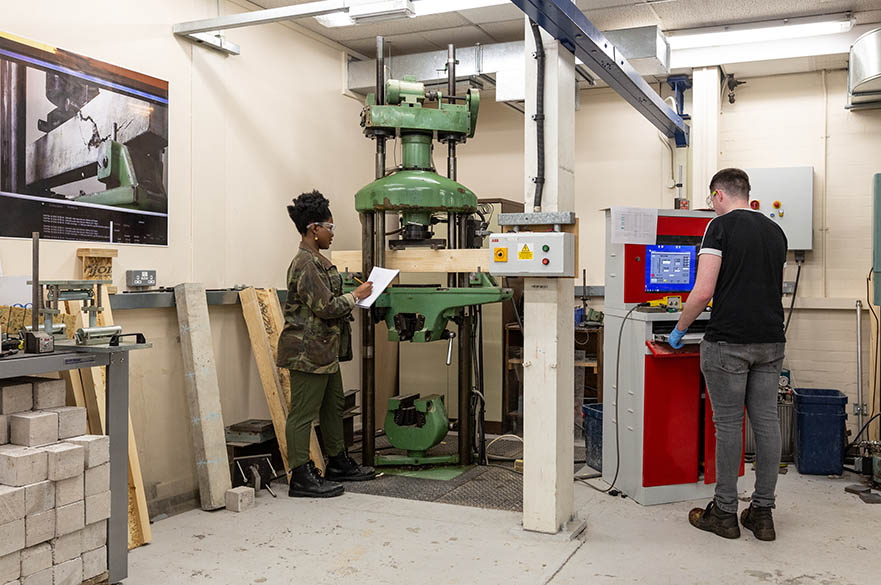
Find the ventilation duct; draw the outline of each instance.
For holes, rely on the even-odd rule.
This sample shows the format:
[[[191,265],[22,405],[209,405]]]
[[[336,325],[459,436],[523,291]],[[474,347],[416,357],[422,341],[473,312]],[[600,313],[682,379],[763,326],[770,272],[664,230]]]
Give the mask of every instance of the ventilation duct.
[[[881,108],[881,28],[867,32],[859,37],[851,47],[849,58],[848,81],[848,100],[847,109],[858,109]]]

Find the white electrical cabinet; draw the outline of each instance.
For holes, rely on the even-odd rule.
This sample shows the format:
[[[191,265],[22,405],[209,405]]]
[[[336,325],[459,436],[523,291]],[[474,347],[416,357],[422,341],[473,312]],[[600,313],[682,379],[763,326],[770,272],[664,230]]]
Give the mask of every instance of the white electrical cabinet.
[[[575,234],[560,232],[521,232],[493,233],[489,238],[489,251],[492,256],[490,264],[490,274],[505,276],[570,277],[575,277]]]
[[[761,168],[745,169],[749,177],[751,186],[750,205],[780,225],[787,238],[789,250],[812,250],[813,236],[813,167],[788,167],[784,168]]]

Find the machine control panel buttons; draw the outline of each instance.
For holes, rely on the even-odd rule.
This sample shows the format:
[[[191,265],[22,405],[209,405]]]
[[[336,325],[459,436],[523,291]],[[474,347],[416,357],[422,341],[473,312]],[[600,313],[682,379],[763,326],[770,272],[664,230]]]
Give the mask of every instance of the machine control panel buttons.
[[[490,273],[501,276],[526,276],[575,277],[575,234],[563,232],[538,232],[518,231],[492,234],[489,241],[489,250],[492,256]]]
[[[779,200],[775,200],[772,204],[774,208],[779,210],[782,206],[782,204]]]
[[[750,208],[754,210],[760,210],[760,201],[758,200],[751,200],[750,203]]]

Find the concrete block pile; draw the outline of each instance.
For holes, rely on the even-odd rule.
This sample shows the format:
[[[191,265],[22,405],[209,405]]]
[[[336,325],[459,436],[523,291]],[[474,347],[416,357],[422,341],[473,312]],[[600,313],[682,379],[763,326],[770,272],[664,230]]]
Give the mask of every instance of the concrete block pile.
[[[0,379],[0,585],[78,585],[105,572],[107,568],[107,524],[110,514],[109,440],[107,436],[87,435],[86,409],[65,406],[66,389],[64,381],[35,378]]]

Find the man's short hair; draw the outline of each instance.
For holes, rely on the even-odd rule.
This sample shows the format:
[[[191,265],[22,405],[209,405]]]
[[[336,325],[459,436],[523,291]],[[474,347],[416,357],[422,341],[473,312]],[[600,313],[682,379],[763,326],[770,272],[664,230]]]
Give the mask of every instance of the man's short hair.
[[[748,175],[745,171],[737,168],[727,168],[719,171],[714,175],[710,183],[709,188],[711,192],[717,189],[720,189],[730,196],[737,198],[748,199],[751,188]]]

